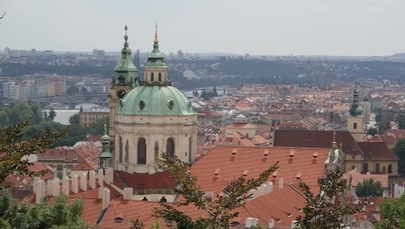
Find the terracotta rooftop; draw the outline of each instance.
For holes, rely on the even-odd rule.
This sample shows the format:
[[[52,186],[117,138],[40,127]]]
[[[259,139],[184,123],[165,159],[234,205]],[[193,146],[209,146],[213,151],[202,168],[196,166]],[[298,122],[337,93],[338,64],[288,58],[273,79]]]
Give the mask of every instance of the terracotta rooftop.
[[[359,148],[363,151],[365,160],[395,160],[395,161],[399,160],[397,156],[389,149],[385,142],[358,142]]]
[[[324,175],[324,162],[327,157],[329,149],[325,148],[324,149],[304,148],[272,147],[231,146],[218,145],[205,156],[192,166],[192,173],[197,177],[198,183],[203,190],[217,193],[229,183],[233,179],[239,177],[247,170],[247,178],[257,177],[260,173],[272,165],[279,161],[279,168],[275,177],[270,176],[268,181],[274,182],[274,188],[278,187],[279,178],[283,178],[284,186],[297,181],[297,174],[301,172],[301,179],[305,181],[311,187],[317,186],[317,178]],[[214,172],[219,168],[219,175],[214,178]],[[293,160],[289,156],[291,151],[295,152]],[[313,154],[317,151],[318,155],[316,160],[313,159]],[[269,156],[263,156],[266,149]],[[236,151],[234,157],[231,156],[232,151]]]
[[[351,171],[349,171],[342,176],[348,180],[349,180],[350,176],[352,177],[352,186],[354,187],[358,186],[358,183],[361,183],[363,180],[372,178],[374,181],[378,181],[381,183],[381,187],[386,188],[388,188],[388,174],[362,174],[357,172]]]
[[[333,131],[304,130],[275,130],[274,137],[273,146],[298,147],[302,147],[325,148],[330,148],[332,144],[333,138]],[[342,145],[343,152],[347,154],[361,154],[361,151],[356,141],[348,131],[336,131],[336,141],[339,147],[341,143]]]
[[[175,186],[175,180],[171,177],[170,177],[168,173],[164,172],[159,172],[152,174],[146,174],[148,173],[143,174],[137,173],[131,174],[126,172],[120,171],[114,171],[114,184],[122,189],[125,187],[131,187],[135,190],[144,189],[173,189]]]

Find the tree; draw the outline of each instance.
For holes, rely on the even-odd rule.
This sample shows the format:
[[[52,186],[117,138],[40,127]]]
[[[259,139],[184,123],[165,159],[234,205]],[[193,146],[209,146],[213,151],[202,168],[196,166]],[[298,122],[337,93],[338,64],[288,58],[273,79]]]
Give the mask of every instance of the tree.
[[[28,170],[28,166],[33,165],[27,160],[22,160],[23,157],[28,155],[42,152],[50,147],[54,143],[56,139],[63,135],[63,132],[53,132],[48,129],[41,135],[34,136],[33,138],[22,141],[22,136],[23,130],[28,126],[29,118],[23,122],[7,127],[0,126],[0,152],[3,152],[0,156],[0,184],[4,181],[7,176],[14,173],[17,173],[25,175],[35,175],[32,171]]]
[[[52,108],[51,108],[48,115],[49,120],[54,121],[54,119],[56,115],[56,113],[54,109]]]
[[[45,200],[37,205],[32,205],[26,202],[24,202],[20,207],[8,191],[2,191],[0,194],[0,228],[45,229],[49,228],[60,229],[67,229],[72,228],[83,229],[88,228],[80,217],[83,209],[83,202],[78,198],[69,205],[67,205],[67,196],[61,196],[57,197],[54,203],[50,204]]]
[[[379,196],[382,196],[383,194],[383,190],[379,181],[376,181],[372,178],[368,179],[366,179],[359,183],[358,184],[355,191],[356,191],[356,195],[359,197]]]
[[[397,199],[385,199],[380,205],[380,210],[382,214],[384,217],[384,219],[377,223],[375,226],[376,229],[382,229],[401,228],[405,228],[405,194],[403,194]]]
[[[247,179],[242,176],[233,180],[217,194],[213,197],[206,195],[204,191],[197,185],[197,180],[195,176],[191,175],[190,169],[190,165],[183,163],[176,155],[162,154],[163,159],[159,163],[159,167],[170,174],[177,182],[176,192],[184,197],[185,202],[181,202],[174,205],[162,202],[161,208],[155,209],[154,215],[158,217],[162,217],[167,221],[171,221],[176,223],[178,229],[214,229],[221,228],[225,229],[230,227],[229,221],[238,215],[236,209],[243,206],[246,199],[252,197],[246,193],[251,189],[255,189],[268,179],[269,175],[273,173],[278,167],[278,162],[261,173],[258,178]],[[201,216],[194,220],[184,212],[179,211],[176,207],[185,206],[192,204],[197,208],[207,213],[207,216]]]
[[[359,211],[362,205],[354,206],[349,203],[344,205],[342,199],[346,190],[346,180],[342,179],[343,172],[339,166],[336,169],[329,172],[322,178],[318,178],[318,185],[320,186],[320,190],[319,194],[315,195],[311,192],[310,188],[303,182],[299,183],[307,200],[307,204],[303,209],[304,216],[297,217],[297,221],[296,228],[321,228],[325,229],[340,228],[343,223],[346,216],[351,215]]]
[[[394,150],[395,154],[397,155],[399,159],[398,166],[398,171],[401,175],[405,175],[405,141],[404,139],[400,139],[396,144]]]
[[[376,128],[371,128],[367,130],[367,135],[369,135],[374,136],[378,134],[378,132]]]
[[[79,116],[79,114],[76,114],[72,115],[69,119],[70,126],[71,125],[75,124],[79,125],[79,119],[80,121]]]
[[[400,129],[405,129],[405,115],[400,115],[397,117],[398,127]]]

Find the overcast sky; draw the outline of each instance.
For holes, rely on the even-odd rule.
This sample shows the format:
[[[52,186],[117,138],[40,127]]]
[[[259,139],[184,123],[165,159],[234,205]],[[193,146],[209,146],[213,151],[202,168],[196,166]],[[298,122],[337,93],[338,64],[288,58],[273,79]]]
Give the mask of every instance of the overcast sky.
[[[0,49],[7,47],[14,49],[28,49],[64,51],[90,51],[94,49],[103,49],[107,51],[119,51],[122,47],[124,31],[124,25],[128,26],[129,43],[132,50],[151,51],[155,24],[157,21],[161,51],[167,54],[181,49],[185,52],[223,52],[241,54],[249,53],[255,55],[355,55],[359,56],[388,55],[405,52],[405,0],[228,0],[84,0],[0,0],[0,13],[7,12],[0,25]]]

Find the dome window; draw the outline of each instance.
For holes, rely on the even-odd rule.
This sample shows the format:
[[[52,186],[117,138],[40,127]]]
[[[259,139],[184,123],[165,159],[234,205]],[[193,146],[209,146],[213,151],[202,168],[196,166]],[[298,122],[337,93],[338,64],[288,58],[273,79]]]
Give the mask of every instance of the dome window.
[[[168,107],[171,111],[173,109],[174,105],[174,101],[173,100],[169,100],[168,103]]]
[[[139,107],[142,111],[145,107],[145,103],[142,99],[139,103]]]

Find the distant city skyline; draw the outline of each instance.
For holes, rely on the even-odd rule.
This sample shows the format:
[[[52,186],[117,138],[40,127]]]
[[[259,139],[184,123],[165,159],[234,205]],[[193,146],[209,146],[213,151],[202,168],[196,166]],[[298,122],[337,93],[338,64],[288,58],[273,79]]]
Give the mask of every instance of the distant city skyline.
[[[254,0],[250,1],[238,0],[212,0],[198,1],[176,0],[135,1],[125,0],[120,1],[92,0],[83,1],[77,0],[43,0],[39,1],[21,0],[0,0],[0,15],[7,11],[0,25],[0,50],[7,48],[28,50],[34,48],[38,50],[73,51],[89,52],[95,49],[117,52],[122,48],[125,24],[127,25],[130,47],[133,51],[140,49],[142,53],[152,50],[154,30],[157,21],[161,50],[166,54],[180,50],[192,53],[224,53],[260,55],[321,55],[344,56],[386,56],[398,53],[405,53],[405,0],[346,0],[336,1],[314,0]]]

